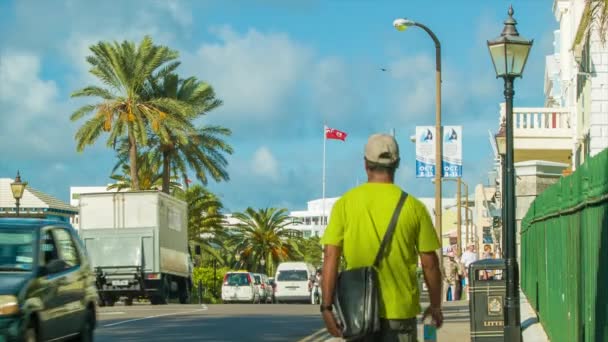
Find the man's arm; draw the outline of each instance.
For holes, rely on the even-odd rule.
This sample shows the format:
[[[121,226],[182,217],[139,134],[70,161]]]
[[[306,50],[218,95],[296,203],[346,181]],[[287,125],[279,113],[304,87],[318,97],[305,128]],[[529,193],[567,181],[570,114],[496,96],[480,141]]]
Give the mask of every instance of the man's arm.
[[[329,305],[333,304],[333,298],[337,280],[339,262],[342,251],[341,247],[330,245],[325,245],[324,250],[323,270],[322,271],[321,282],[323,302],[324,305]]]
[[[421,262],[426,283],[428,288],[431,305],[432,308],[440,308],[442,303],[441,299],[442,285],[442,281],[441,272],[439,266],[439,261],[436,252],[424,252],[420,254]]]

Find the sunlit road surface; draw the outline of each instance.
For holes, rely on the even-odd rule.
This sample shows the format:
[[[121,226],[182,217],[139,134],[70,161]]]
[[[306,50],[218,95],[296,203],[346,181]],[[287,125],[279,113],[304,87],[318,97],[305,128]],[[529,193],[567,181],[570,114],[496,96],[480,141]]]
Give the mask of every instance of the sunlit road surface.
[[[155,306],[144,304],[127,307],[117,304],[116,306],[99,308],[98,323],[94,341],[104,342],[109,341],[273,341],[324,341],[329,337],[324,331],[318,305],[278,304],[247,304],[189,305],[167,305]]]

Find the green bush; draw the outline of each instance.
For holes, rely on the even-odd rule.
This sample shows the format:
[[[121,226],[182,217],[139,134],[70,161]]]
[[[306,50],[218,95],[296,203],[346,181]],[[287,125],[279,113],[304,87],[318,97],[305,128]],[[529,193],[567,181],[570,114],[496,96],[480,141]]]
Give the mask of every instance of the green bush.
[[[221,298],[221,289],[224,276],[230,269],[226,267],[216,268],[215,275],[215,288],[214,285],[214,267],[196,267],[193,272],[193,280],[194,286],[192,296],[193,302],[198,303],[199,297],[199,282],[202,282],[203,294],[203,302],[214,304]]]

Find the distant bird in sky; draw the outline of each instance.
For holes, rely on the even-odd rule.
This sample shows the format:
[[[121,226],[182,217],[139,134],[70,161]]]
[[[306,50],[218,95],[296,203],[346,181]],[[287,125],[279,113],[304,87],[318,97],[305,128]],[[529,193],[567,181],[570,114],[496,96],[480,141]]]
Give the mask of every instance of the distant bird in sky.
[[[387,71],[387,69],[385,68],[380,68],[381,71]]]

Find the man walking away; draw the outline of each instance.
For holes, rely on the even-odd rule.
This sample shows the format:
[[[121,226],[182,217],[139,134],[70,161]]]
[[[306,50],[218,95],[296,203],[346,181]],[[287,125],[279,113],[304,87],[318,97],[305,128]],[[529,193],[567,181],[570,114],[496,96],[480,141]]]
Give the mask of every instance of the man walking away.
[[[365,147],[364,161],[368,182],[350,190],[339,199],[333,207],[329,223],[321,242],[324,246],[324,261],[322,279],[322,300],[321,311],[329,333],[337,337],[341,336],[342,332],[332,311],[332,307],[340,257],[344,255],[347,269],[370,266],[373,262],[401,194],[402,190],[394,184],[394,174],[399,165],[399,148],[393,136],[382,134],[375,134],[370,137]],[[421,311],[419,301],[419,292],[416,274],[418,257],[420,257],[425,278],[429,292],[431,304],[425,311],[425,317],[430,315],[440,328],[443,321],[441,306],[441,273],[436,250],[441,247],[426,207],[417,199],[409,195],[401,212],[391,241],[378,268],[380,303],[381,331],[373,336],[366,337],[361,341],[417,341],[416,315]]]

